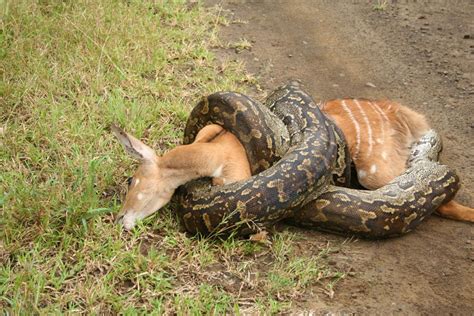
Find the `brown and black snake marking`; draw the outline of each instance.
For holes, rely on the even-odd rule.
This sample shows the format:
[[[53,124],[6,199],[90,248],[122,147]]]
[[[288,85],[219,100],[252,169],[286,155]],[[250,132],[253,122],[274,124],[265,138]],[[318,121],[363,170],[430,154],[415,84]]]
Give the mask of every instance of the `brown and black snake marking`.
[[[211,188],[208,181],[194,181],[180,188],[175,195],[179,204],[178,213],[188,232],[207,234],[233,231],[239,234],[248,234],[263,226],[267,226],[286,218],[298,225],[342,234],[355,235],[370,238],[381,238],[397,236],[411,231],[440,205],[452,199],[459,187],[459,179],[451,169],[437,162],[441,145],[438,135],[433,131],[428,132],[413,148],[407,171],[387,185],[375,191],[357,190],[331,185],[331,181],[341,185],[349,184],[350,159],[342,132],[322,114],[309,96],[301,90],[298,83],[293,82],[276,90],[266,101],[268,108],[238,93],[226,92],[214,94],[201,101],[192,112],[185,130],[185,143],[190,143],[201,128],[210,123],[219,124],[236,135],[246,149],[254,176],[247,180],[220,187]]]
[[[199,104],[192,112],[185,130],[185,143],[191,142],[200,128],[211,123],[222,125],[228,130],[236,135],[246,149],[253,173],[260,172],[247,180],[220,187],[210,188],[208,184],[202,185],[195,181],[179,188],[176,195],[179,204],[178,214],[189,232],[203,234],[229,232],[247,234],[256,230],[255,224],[259,227],[268,226],[292,215],[306,200],[313,192],[327,186],[334,168],[337,154],[336,136],[327,119],[310,97],[295,85],[288,85],[280,98],[272,102],[271,108],[274,114],[269,109],[241,94],[229,92],[213,94]]]
[[[330,186],[317,198],[303,206],[299,212],[295,212],[293,217],[288,221],[299,226],[313,228],[345,235],[355,235],[366,238],[377,239],[399,236],[411,231],[436,210],[440,205],[453,199],[459,188],[459,179],[455,172],[446,165],[442,165],[437,161],[441,150],[441,141],[438,134],[431,129],[412,147],[407,170],[388,184],[374,191],[358,190],[335,186]]]

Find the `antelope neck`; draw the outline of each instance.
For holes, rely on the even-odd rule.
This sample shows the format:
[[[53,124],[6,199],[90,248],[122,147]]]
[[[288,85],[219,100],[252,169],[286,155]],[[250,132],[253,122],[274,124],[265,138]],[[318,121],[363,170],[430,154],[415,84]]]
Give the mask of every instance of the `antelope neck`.
[[[160,171],[160,177],[174,189],[190,181],[203,177],[218,177],[223,165],[219,158],[218,144],[210,143],[195,143],[193,144],[178,146],[161,157],[158,162],[158,166]]]

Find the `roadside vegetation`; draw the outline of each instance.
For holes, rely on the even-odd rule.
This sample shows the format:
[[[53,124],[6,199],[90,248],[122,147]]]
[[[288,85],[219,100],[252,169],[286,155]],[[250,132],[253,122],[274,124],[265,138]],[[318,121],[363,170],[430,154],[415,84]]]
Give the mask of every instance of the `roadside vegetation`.
[[[323,245],[319,248],[302,250],[294,246],[301,237],[285,230],[276,233],[265,243],[232,238],[224,240],[193,237],[183,231],[171,209],[166,209],[146,220],[129,234],[113,223],[113,214],[119,210],[128,177],[136,167],[109,131],[111,122],[117,122],[126,130],[143,139],[161,153],[179,144],[188,113],[201,96],[220,90],[246,91],[249,77],[238,62],[217,60],[210,48],[221,45],[215,31],[225,21],[218,9],[206,9],[194,2],[176,1],[109,0],[95,1],[2,0],[1,4],[0,53],[0,168],[0,309],[8,314],[57,313],[129,313],[142,312],[190,314],[235,312],[239,311],[274,312],[290,308],[293,301],[306,295],[332,295],[334,284],[344,275],[327,265],[327,259],[334,250],[332,245]]]

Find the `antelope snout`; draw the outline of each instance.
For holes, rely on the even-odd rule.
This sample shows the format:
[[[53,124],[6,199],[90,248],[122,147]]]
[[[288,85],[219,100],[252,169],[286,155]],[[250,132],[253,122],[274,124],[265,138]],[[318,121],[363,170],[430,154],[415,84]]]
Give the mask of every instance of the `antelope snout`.
[[[130,230],[135,226],[137,218],[131,214],[123,213],[119,213],[116,218],[115,221],[116,224],[122,225],[125,230]]]

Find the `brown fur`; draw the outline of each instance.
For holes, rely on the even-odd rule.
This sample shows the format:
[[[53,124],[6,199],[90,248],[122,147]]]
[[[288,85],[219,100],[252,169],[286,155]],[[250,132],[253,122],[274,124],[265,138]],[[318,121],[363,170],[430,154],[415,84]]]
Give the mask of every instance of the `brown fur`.
[[[214,185],[221,185],[246,179],[251,176],[250,167],[244,148],[236,137],[219,126],[213,124],[205,127],[197,135],[194,143],[177,147],[160,157],[156,156],[153,150],[135,138],[116,127],[112,127],[113,132],[132,156],[141,161],[125,201],[124,206],[118,217],[119,222],[123,221],[125,228],[130,229],[135,224],[135,220],[150,215],[167,203],[178,186],[199,177],[212,176]],[[343,131],[358,173],[359,182],[368,189],[376,189],[385,185],[406,170],[406,164],[411,144],[418,139],[430,128],[424,116],[406,107],[391,101],[372,101],[361,99],[340,99],[326,102],[321,108]],[[474,209],[460,205],[456,202],[452,201],[441,206],[437,211],[442,216],[454,219],[474,222]]]
[[[404,106],[392,101],[375,101],[363,100],[346,99],[328,101],[322,107],[323,112],[333,119],[342,130],[345,136],[358,173],[358,180],[365,187],[369,189],[376,189],[384,186],[406,170],[406,164],[411,144],[418,139],[430,128],[424,116]],[[437,211],[439,215],[453,219],[474,222],[474,209],[463,206],[455,201],[451,201],[441,206]],[[373,138],[372,153],[369,156],[369,128],[369,124]],[[356,156],[357,136],[357,130],[353,121],[355,120],[359,127],[359,152]],[[376,142],[379,138],[383,142]],[[361,112],[365,113],[366,120]],[[346,107],[344,110],[343,101]],[[348,113],[347,108],[352,116]]]
[[[126,229],[130,229],[134,226],[136,221],[152,214],[168,203],[177,187],[194,179],[202,177],[214,177],[214,184],[225,184],[251,177],[250,167],[244,147],[233,134],[227,132],[221,127],[217,125],[209,125],[202,129],[198,134],[194,143],[187,145],[178,146],[161,157],[157,156],[153,150],[139,140],[121,130],[121,129],[113,125],[112,130],[129,154],[141,162],[134,175],[122,209],[117,217],[117,221],[123,224]]]
[[[356,103],[354,99],[339,99],[330,101],[322,105],[322,111],[335,121],[342,130],[348,143],[350,152],[358,172],[359,182],[368,189],[377,189],[387,184],[406,170],[406,162],[408,158],[410,146],[425,133],[430,129],[425,117],[409,108],[392,101],[385,100],[381,101],[371,101],[359,98]],[[440,207],[437,211],[439,215],[453,219],[474,222],[474,209],[462,205],[454,201],[450,201]],[[356,154],[356,128],[353,121],[342,105],[343,100],[359,127],[360,140],[358,156]],[[369,126],[370,125],[372,137],[372,151],[369,155]],[[239,173],[240,168],[236,167],[234,176]],[[371,173],[371,167],[376,166],[375,172]],[[215,128],[214,133],[219,133],[219,129]],[[238,180],[244,179],[242,174]],[[245,150],[241,146],[239,150]]]
[[[246,179],[251,176],[250,166],[244,148],[240,142],[232,133],[228,132],[220,126],[215,124],[207,126],[199,131],[193,144],[201,143],[207,141],[208,141],[219,146],[213,150],[220,151],[220,154],[224,156],[219,159],[223,165],[222,176],[218,177],[213,177],[213,185],[221,185]]]
[[[406,170],[406,163],[410,150],[410,146],[425,133],[430,129],[425,117],[407,107],[392,101],[372,101],[361,99],[356,100],[351,99],[329,101],[322,105],[322,111],[335,121],[344,133],[347,142],[358,173],[359,182],[368,189],[377,189],[387,184]],[[237,160],[229,167],[230,171],[227,175],[226,183],[244,179],[251,174],[247,170],[248,160],[244,168],[241,158],[245,156],[244,148],[236,138],[226,142],[229,146],[235,146],[235,154],[239,152]],[[439,215],[453,219],[474,222],[474,209],[462,205],[454,201],[450,201],[440,207],[437,211]],[[210,126],[203,135],[198,134],[195,142],[204,142],[208,139],[218,143],[224,140],[221,135],[224,130],[219,126]],[[356,156],[356,145],[357,141],[356,130],[353,120],[355,120],[359,127],[359,151]],[[369,128],[369,124],[372,136],[372,149],[369,155]],[[213,184],[225,184],[222,180],[215,178]],[[343,100],[353,119],[342,106]],[[373,166],[377,167],[373,173]],[[230,135],[227,131],[224,135]]]
[[[474,210],[471,208],[462,205],[453,200],[449,202],[440,206],[437,211],[441,216],[452,219],[456,220],[474,222]]]
[[[369,189],[376,189],[386,184],[399,175],[404,172],[411,144],[430,128],[423,116],[397,103],[388,101],[372,101],[364,100],[344,99],[329,101],[322,106],[323,112],[333,119],[342,130],[349,145],[350,152],[355,164],[358,174],[358,180],[365,187]],[[357,133],[356,122],[359,130],[359,150],[357,154]],[[372,137],[372,148],[370,151],[370,144],[369,133]],[[341,104],[344,102],[345,107]]]

